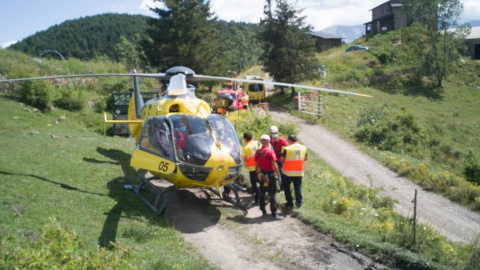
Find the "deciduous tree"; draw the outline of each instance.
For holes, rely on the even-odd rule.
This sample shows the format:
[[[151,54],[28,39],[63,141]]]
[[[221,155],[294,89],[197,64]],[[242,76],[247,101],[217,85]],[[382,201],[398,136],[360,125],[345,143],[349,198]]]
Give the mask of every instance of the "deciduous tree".
[[[405,0],[405,13],[426,28],[427,39],[418,57],[423,71],[425,75],[434,75],[437,87],[442,87],[443,81],[451,72],[455,68],[458,61],[461,56],[459,52],[464,44],[464,40],[469,31],[469,27],[465,25],[458,27],[456,31],[450,31],[449,28],[457,26],[459,17],[463,11],[463,6],[459,0],[431,0],[427,1]]]

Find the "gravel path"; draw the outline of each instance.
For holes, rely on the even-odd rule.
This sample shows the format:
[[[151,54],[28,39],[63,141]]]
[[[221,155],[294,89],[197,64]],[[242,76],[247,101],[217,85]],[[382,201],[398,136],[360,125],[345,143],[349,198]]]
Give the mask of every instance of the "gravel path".
[[[417,216],[421,222],[428,223],[450,240],[458,242],[470,242],[480,234],[480,215],[464,207],[431,192],[424,191],[421,187],[407,179],[399,176],[359,150],[352,144],[340,139],[320,125],[311,125],[300,119],[296,118],[277,108],[270,106],[270,113],[273,119],[278,122],[295,122],[299,131],[298,137],[300,141],[348,179],[355,183],[379,188],[383,188],[383,195],[389,196],[399,201],[395,210],[405,216],[413,217],[413,205],[414,193],[417,189]]]

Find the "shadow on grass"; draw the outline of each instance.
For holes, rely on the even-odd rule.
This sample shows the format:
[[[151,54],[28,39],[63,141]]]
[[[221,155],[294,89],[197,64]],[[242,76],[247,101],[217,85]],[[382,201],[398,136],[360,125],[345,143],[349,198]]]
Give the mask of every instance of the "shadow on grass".
[[[118,177],[111,180],[106,184],[109,191],[108,196],[116,200],[116,203],[108,212],[104,213],[106,217],[101,233],[98,239],[98,246],[110,249],[114,246],[111,244],[116,242],[117,235],[120,218],[124,215],[130,218],[137,216],[144,216],[149,219],[154,218],[147,210],[148,210],[143,204],[139,203],[135,195],[124,189],[124,185],[132,179],[136,178],[135,170],[130,165],[130,159],[131,155],[116,149],[108,149],[97,147],[97,152],[113,161],[98,160],[89,158],[84,158],[84,161],[92,163],[103,164],[120,165],[121,169],[124,174],[122,177]]]
[[[391,77],[382,81],[372,84],[372,87],[386,93],[393,94],[403,94],[406,96],[421,97],[425,97],[431,100],[440,100],[440,101],[444,99],[443,92],[443,88],[435,86],[434,82],[428,81],[424,81],[420,78],[415,77],[408,81],[400,82],[402,81],[395,81],[395,77]]]
[[[410,84],[405,86],[404,95],[409,96],[413,96],[415,97],[420,96],[425,97],[431,100],[436,100],[440,101],[444,99],[443,93],[443,89],[431,85]]]
[[[39,176],[31,174],[13,173],[4,171],[0,171],[0,174],[12,176],[22,176],[34,178],[38,179],[42,181],[50,183],[67,190],[80,192],[83,193],[90,194],[94,195],[105,196],[104,194],[92,192],[84,190],[65,184],[55,181]]]

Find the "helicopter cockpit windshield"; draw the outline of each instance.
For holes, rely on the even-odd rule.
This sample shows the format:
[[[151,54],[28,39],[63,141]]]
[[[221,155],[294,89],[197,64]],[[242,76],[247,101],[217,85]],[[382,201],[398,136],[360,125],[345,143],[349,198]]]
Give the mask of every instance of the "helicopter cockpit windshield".
[[[221,116],[213,114],[207,117],[207,120],[199,117],[188,115],[172,114],[168,116],[161,116],[149,117],[146,122],[139,140],[138,148],[142,150],[169,160],[183,162],[181,163],[199,166],[204,166],[211,157],[212,153],[212,147],[217,147],[223,152],[230,155],[238,166],[242,164],[240,145],[233,126],[226,119]]]

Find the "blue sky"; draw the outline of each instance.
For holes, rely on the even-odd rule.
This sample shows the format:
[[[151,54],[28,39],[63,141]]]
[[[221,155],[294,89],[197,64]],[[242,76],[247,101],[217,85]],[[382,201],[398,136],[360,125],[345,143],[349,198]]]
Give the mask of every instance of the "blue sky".
[[[0,47],[5,47],[10,44],[34,34],[39,31],[46,30],[50,27],[68,20],[106,13],[118,13],[139,14],[154,16],[146,6],[153,6],[153,0],[0,0]],[[307,16],[306,21],[317,31],[332,25],[359,25],[371,20],[371,9],[387,0],[297,0],[299,9],[303,9],[302,15]],[[264,0],[210,0],[214,12],[220,19],[258,23],[263,14]],[[480,20],[480,0],[460,0],[464,6],[464,13],[461,19],[467,21]]]

